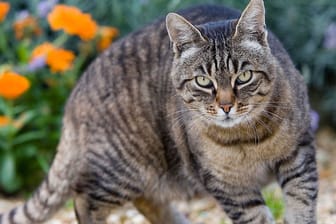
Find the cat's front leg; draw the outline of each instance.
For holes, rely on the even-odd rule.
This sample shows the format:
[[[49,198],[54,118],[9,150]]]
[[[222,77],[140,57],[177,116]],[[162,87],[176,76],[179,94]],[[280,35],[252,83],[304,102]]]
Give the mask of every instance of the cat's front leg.
[[[274,224],[275,222],[269,209],[266,205],[259,190],[241,186],[230,186],[226,183],[221,182],[214,176],[207,174],[207,179],[205,183],[207,190],[215,197],[234,224]]]
[[[286,207],[285,218],[285,224],[316,224],[316,205],[318,190],[318,177],[315,156],[315,146],[310,142],[308,143],[302,143],[291,156],[278,162],[275,167],[276,169],[278,182],[282,188],[285,200]]]

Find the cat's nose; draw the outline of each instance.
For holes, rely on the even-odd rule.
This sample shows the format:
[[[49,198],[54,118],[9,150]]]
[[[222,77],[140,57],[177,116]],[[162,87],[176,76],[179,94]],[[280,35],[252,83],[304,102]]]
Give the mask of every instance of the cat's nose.
[[[229,103],[225,104],[220,105],[220,109],[221,107],[225,113],[228,114],[233,106],[233,104]]]
[[[232,88],[226,88],[218,91],[216,96],[216,100],[220,108],[227,114],[229,113],[234,104],[235,100],[235,96],[233,91]]]

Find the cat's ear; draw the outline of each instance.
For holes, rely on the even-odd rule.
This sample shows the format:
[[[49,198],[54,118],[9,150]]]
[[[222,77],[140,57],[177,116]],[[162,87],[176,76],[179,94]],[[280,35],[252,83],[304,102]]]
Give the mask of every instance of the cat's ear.
[[[198,29],[183,17],[175,13],[169,13],[166,17],[166,26],[170,40],[174,45],[174,49],[175,53],[180,52],[188,48],[198,46],[201,44],[206,42],[206,40]]]
[[[263,46],[268,46],[267,37],[267,31],[265,23],[265,9],[263,0],[250,0],[250,2],[242,13],[237,23],[235,31],[233,38],[238,39],[244,41],[244,40],[255,41]]]

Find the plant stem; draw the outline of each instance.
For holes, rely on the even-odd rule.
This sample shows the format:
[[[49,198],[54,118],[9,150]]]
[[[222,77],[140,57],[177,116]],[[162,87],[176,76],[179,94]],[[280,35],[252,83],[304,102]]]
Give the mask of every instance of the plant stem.
[[[75,65],[74,63],[74,67],[70,75],[71,77],[70,82],[71,88],[75,83],[77,78],[78,78],[80,70],[81,70],[81,68],[86,60],[88,56],[86,53],[81,52],[78,56]]]
[[[54,40],[54,45],[57,47],[61,47],[65,44],[69,37],[69,35],[63,32],[63,33]]]
[[[9,127],[8,132],[6,136],[6,142],[7,142],[5,150],[8,152],[12,151],[13,145],[13,140],[15,133],[15,131],[13,129],[12,122],[14,119],[14,105],[12,100],[6,100],[7,105],[6,116],[10,119],[11,123],[8,127]]]
[[[7,43],[6,45],[7,42],[5,34],[3,30],[2,26],[0,26],[0,50],[2,53],[6,52],[6,47]]]

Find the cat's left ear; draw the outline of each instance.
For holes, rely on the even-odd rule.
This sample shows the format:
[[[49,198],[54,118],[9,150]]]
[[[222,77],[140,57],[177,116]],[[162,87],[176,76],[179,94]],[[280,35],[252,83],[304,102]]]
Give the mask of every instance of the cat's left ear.
[[[265,9],[263,0],[250,0],[250,2],[241,15],[237,23],[233,39],[237,39],[243,41],[253,41],[258,43],[263,46],[268,46],[267,35],[267,31],[265,23]]]
[[[206,40],[198,29],[183,17],[175,13],[169,13],[166,17],[166,26],[169,37],[171,41],[174,45],[174,52],[176,53],[180,53],[183,51],[193,47],[198,47],[202,44],[206,42]]]

